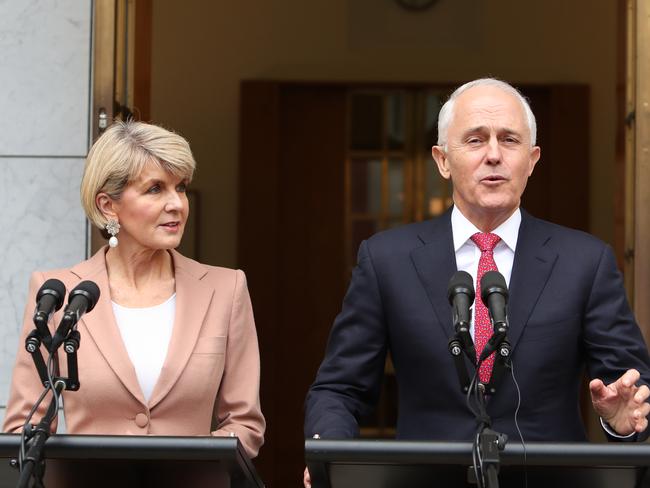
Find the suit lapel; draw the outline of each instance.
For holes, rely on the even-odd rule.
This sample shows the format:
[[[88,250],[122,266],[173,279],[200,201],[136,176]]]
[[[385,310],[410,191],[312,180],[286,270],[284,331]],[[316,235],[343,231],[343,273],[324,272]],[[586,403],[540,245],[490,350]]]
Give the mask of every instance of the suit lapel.
[[[105,248],[103,248],[90,259],[72,268],[71,272],[83,280],[88,279],[94,281],[100,289],[102,294],[95,307],[92,311],[81,318],[80,323],[84,326],[102,355],[113,371],[129,392],[145,405],[144,397],[138,381],[136,374],[125,347],[113,313],[109,284],[105,261]]]
[[[152,408],[166,396],[184,369],[196,344],[214,292],[213,288],[200,281],[207,271],[205,267],[196,262],[186,258],[172,250],[175,271],[176,289],[176,308],[174,325],[166,358],[159,378],[152,392],[148,407]]]
[[[522,210],[522,218],[510,282],[509,315],[510,328],[508,336],[514,349],[549,278],[558,256],[549,244],[551,237],[549,232],[544,230],[537,220]]]
[[[430,226],[418,236],[424,245],[411,251],[411,257],[420,280],[425,289],[440,324],[448,337],[453,333],[452,311],[447,298],[447,290],[448,282],[456,270],[456,266],[451,224],[451,209],[443,215],[432,221]]]

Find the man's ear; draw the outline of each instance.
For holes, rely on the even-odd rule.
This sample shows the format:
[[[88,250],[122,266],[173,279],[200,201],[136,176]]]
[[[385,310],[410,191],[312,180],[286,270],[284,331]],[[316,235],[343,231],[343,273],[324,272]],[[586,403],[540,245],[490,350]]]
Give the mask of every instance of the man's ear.
[[[435,161],[437,165],[438,170],[441,176],[445,179],[450,179],[450,172],[449,163],[445,149],[441,146],[432,146],[432,156]]]
[[[541,150],[539,146],[535,146],[531,148],[530,160],[529,177],[531,176],[535,167],[541,156]]]
[[[101,192],[96,195],[95,202],[97,207],[102,213],[107,220],[111,218],[116,219],[117,215],[115,205],[115,201],[109,197],[107,193]]]

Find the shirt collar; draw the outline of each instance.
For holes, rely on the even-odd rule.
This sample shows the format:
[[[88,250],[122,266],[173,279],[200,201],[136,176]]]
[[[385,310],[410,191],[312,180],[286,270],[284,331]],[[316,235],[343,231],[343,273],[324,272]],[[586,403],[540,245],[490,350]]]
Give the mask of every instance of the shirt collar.
[[[471,238],[473,234],[481,231],[464,216],[457,206],[454,205],[451,216],[452,231],[455,253]],[[491,232],[500,237],[503,242],[514,252],[516,247],[519,229],[521,222],[521,212],[518,207],[513,214],[504,222]]]

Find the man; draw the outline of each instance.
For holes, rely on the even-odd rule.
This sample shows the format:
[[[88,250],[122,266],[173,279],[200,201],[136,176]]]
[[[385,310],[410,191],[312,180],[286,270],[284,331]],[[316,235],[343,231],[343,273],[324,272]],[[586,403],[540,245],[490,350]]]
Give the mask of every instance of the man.
[[[306,399],[305,436],[327,438],[350,438],[358,435],[358,420],[371,411],[378,399],[387,350],[392,354],[399,394],[397,433],[398,439],[471,440],[478,427],[459,385],[447,344],[453,332],[452,311],[447,298],[448,279],[459,269],[470,273],[478,290],[477,274],[495,268],[504,276],[511,292],[508,306],[513,372],[521,391],[521,404],[517,419],[525,441],[583,441],[586,437],[579,413],[578,397],[584,366],[593,379],[589,385],[593,404],[609,437],[644,438],[650,406],[646,401],[650,392],[650,361],[645,344],[630,310],[611,248],[590,235],[536,219],[520,209],[520,198],[540,156],[540,148],[535,145],[536,121],[525,99],[511,85],[494,79],[479,79],[457,88],[440,112],[438,145],[431,150],[441,176],[453,181],[453,208],[437,219],[379,233],[361,244],[356,267],[341,311],[332,328],[326,355]],[[514,417],[518,399],[516,385],[508,371],[486,404],[494,429],[518,440]],[[474,343],[484,331],[479,292],[475,302]],[[481,371],[481,381],[489,381],[489,371]],[[491,240],[491,249],[483,248],[484,239]]]

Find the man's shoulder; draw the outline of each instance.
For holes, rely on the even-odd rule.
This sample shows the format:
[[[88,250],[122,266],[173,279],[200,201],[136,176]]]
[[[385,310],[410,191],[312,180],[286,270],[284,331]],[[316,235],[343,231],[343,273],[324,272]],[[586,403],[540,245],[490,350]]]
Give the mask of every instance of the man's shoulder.
[[[555,247],[560,246],[566,249],[568,248],[582,251],[591,250],[602,252],[603,248],[609,246],[604,241],[589,233],[581,230],[568,227],[532,216],[526,213],[521,224],[525,224],[525,228],[532,232],[540,233],[542,236],[546,235],[549,239],[549,244]]]
[[[440,217],[423,221],[408,224],[378,232],[367,239],[362,247],[361,252],[375,260],[387,260],[394,263],[401,258],[408,258],[413,250],[435,242],[448,241],[448,247],[452,248],[451,224],[447,214]]]
[[[400,245],[411,246],[414,244],[420,244],[427,241],[431,236],[443,231],[448,227],[449,232],[451,230],[449,218],[444,216],[436,218],[407,224],[378,232],[367,239],[369,245],[373,246]]]

